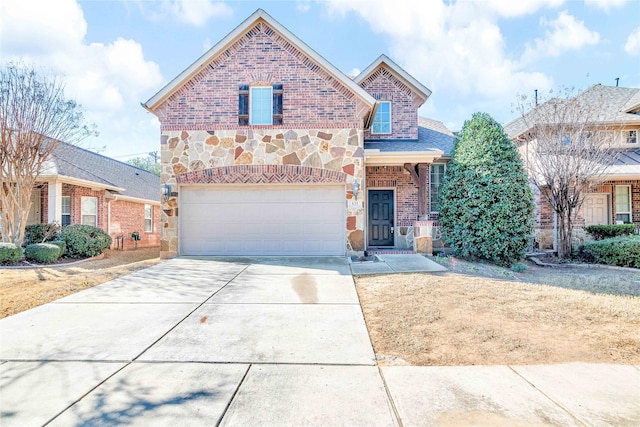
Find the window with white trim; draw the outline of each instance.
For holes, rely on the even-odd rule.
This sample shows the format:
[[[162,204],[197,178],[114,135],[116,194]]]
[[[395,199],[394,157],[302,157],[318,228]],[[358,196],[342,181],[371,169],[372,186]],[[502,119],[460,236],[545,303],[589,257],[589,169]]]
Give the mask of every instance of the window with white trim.
[[[637,130],[629,130],[627,133],[626,142],[629,143],[633,144],[637,143],[638,139],[637,138]]]
[[[270,86],[257,86],[239,85],[238,110],[238,125],[273,125],[282,124],[283,114],[283,104],[282,100],[283,94],[283,88],[282,83]]]
[[[70,196],[62,196],[61,201],[61,226],[65,226],[70,225],[71,221],[71,208],[70,203],[71,199]]]
[[[97,197],[81,197],[81,215],[82,213],[81,224],[84,225],[97,226],[98,224],[97,220],[98,202]]]
[[[381,101],[376,112],[373,122],[371,130],[372,134],[391,134],[391,101]]]
[[[446,168],[446,164],[431,164],[430,167],[430,213],[439,213],[439,194],[441,190],[443,180]]]
[[[152,232],[153,230],[153,207],[150,205],[145,205],[144,208],[144,226],[145,232]]]
[[[615,188],[616,221],[617,222],[628,223],[632,223],[631,195],[631,185],[616,185]]]

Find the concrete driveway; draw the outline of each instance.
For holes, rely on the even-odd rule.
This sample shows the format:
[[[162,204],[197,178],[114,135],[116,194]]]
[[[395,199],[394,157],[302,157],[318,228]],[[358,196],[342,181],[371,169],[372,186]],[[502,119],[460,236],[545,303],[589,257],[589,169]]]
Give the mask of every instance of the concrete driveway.
[[[56,425],[65,426],[120,425],[234,425],[243,426],[266,425],[376,425],[640,425],[640,369],[634,366],[578,364],[518,367],[377,367],[347,261],[341,258],[184,258],[174,259],[0,321],[0,426]]]

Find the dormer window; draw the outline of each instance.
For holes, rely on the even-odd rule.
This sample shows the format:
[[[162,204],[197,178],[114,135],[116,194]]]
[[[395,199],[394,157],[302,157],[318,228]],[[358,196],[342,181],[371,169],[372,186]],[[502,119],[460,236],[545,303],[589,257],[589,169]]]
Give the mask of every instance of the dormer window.
[[[238,125],[275,125],[282,124],[283,117],[282,110],[282,104],[283,86],[279,84],[270,86],[255,86],[243,85],[239,86],[238,111]]]
[[[627,135],[626,142],[632,144],[638,143],[637,142],[637,130],[629,130],[627,133]]]
[[[376,114],[374,118],[371,130],[372,134],[391,134],[391,101],[380,101]]]

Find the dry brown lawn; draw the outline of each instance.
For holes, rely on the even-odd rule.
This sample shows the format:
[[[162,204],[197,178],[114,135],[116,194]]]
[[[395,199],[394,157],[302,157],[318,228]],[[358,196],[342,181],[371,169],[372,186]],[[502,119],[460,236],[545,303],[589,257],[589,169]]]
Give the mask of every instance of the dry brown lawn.
[[[143,248],[131,251],[117,251],[107,250],[101,259],[93,259],[67,265],[62,264],[54,267],[8,268],[0,268],[0,319],[46,303],[115,278],[155,264],[159,262],[159,247],[154,248]]]
[[[356,278],[357,288],[376,355],[381,364],[446,365],[531,364],[577,361],[640,364],[640,296],[640,272],[597,268],[579,269],[550,269],[531,266],[521,274],[493,266],[471,263],[453,259],[444,263],[454,271],[446,273],[373,276]]]

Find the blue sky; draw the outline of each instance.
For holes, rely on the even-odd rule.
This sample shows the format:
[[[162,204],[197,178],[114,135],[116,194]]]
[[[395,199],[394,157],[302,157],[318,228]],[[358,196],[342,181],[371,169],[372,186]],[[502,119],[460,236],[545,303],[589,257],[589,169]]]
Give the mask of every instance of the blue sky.
[[[472,1],[412,0],[235,1],[219,2],[209,0],[54,0],[1,0],[0,5],[0,63],[19,59],[65,78],[67,95],[83,104],[89,121],[97,125],[100,136],[83,141],[82,145],[122,160],[159,149],[159,123],[154,117],[139,106],[258,8],[262,8],[340,70],[348,74],[362,70],[381,54],[387,54],[434,93],[420,110],[421,115],[443,121],[451,130],[458,130],[474,111],[487,111],[503,124],[516,117],[513,106],[518,93],[532,94],[535,88],[543,93],[567,87],[582,89],[596,83],[615,85],[615,78],[619,76],[621,86],[640,87],[640,0],[494,0]]]

